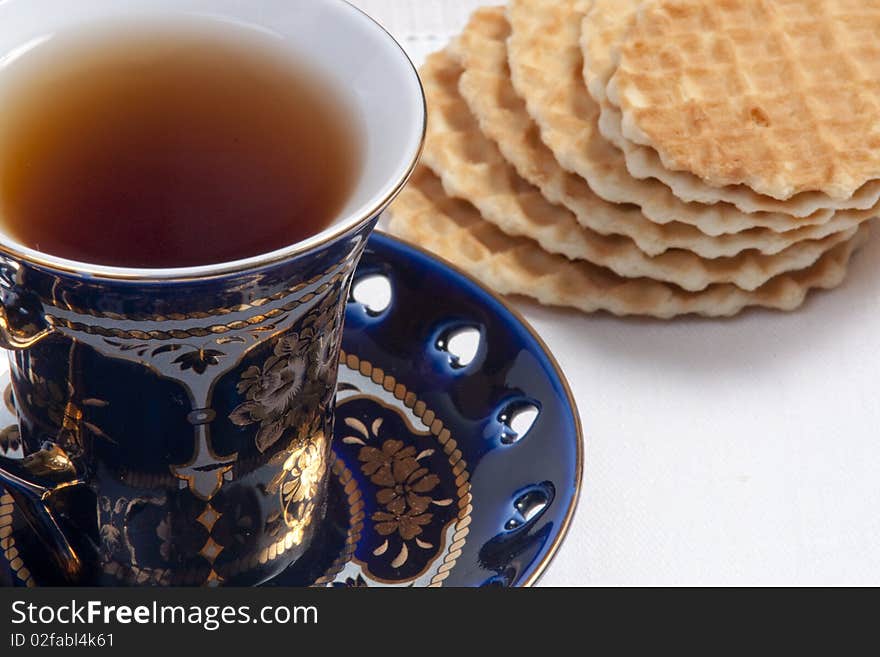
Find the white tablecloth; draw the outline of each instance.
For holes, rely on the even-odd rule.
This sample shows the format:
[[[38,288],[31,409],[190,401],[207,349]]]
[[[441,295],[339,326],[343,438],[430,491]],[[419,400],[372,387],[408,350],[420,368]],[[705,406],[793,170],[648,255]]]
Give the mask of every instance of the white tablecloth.
[[[586,467],[583,497],[569,537],[544,579],[543,585],[644,584],[880,584],[880,238],[880,234],[859,256],[844,288],[814,297],[803,311],[789,315],[753,312],[733,321],[629,321],[544,309],[522,302],[517,304],[546,340],[568,374],[586,429]],[[396,35],[417,61],[458,31],[477,2],[465,0],[354,0]]]

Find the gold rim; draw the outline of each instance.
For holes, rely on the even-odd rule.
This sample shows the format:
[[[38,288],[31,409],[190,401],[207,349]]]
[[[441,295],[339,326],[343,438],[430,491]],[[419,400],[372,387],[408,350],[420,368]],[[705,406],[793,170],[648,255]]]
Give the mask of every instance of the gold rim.
[[[441,531],[441,548],[437,554],[444,554],[440,569],[426,586],[430,588],[440,587],[450,574],[460,556],[470,530],[470,520],[473,510],[472,473],[459,447],[460,443],[453,438],[451,431],[439,417],[412,391],[390,374],[353,354],[342,351],[339,365],[345,367],[378,385],[391,394],[418,419],[442,448],[452,474],[459,465],[464,469],[455,478],[458,513]],[[370,571],[369,564],[356,559],[362,570],[374,581],[391,584],[406,583],[381,578]],[[447,530],[454,525],[455,530],[448,548],[442,548]],[[413,577],[410,581],[420,578],[436,563],[436,558],[427,563],[422,571]],[[381,378],[381,383],[375,379]]]
[[[413,74],[420,97],[421,113],[418,142],[402,175],[392,189],[368,210],[347,220],[335,230],[328,228],[328,233],[319,240],[308,240],[265,254],[237,261],[204,266],[162,269],[134,268],[115,267],[85,263],[49,255],[15,243],[6,243],[0,234],[0,253],[19,261],[55,272],[88,277],[97,280],[142,282],[146,283],[165,282],[170,283],[212,279],[251,271],[278,264],[352,235],[383,213],[407,184],[415,171],[425,145],[427,130],[427,101],[418,71],[408,54],[394,36],[381,24],[364,11],[347,0],[339,0],[346,6],[364,16],[390,40],[408,64]]]
[[[560,531],[551,545],[546,556],[539,562],[530,576],[526,578],[520,587],[532,587],[540,580],[559,551],[570,530],[580,499],[582,491],[585,457],[583,426],[577,404],[567,378],[557,360],[542,337],[538,334],[526,318],[504,298],[478,281],[454,263],[418,245],[384,231],[376,231],[384,237],[402,244],[439,262],[468,280],[497,302],[517,320],[540,346],[554,370],[564,389],[575,423],[575,431],[577,439],[575,473],[575,488],[573,497],[568,506]]]

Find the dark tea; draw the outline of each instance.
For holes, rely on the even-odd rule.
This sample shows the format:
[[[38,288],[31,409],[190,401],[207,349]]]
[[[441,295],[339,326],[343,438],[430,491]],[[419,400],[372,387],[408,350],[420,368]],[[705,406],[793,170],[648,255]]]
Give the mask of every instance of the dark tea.
[[[0,78],[0,219],[4,232],[22,244],[47,254],[100,265],[163,268],[221,263],[271,252],[319,233],[337,218],[352,196],[362,161],[360,132],[344,94],[270,38],[250,35],[244,28],[211,26],[120,27],[53,37],[7,64]]]

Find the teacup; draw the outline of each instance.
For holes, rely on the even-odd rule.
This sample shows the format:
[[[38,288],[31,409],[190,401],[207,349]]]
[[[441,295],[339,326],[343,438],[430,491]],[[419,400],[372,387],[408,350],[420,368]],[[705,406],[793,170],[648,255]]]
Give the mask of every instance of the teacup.
[[[138,585],[254,585],[271,578],[303,556],[323,518],[333,430],[334,397],[345,304],[358,260],[379,217],[406,182],[415,165],[424,138],[425,106],[418,75],[394,39],[363,13],[341,0],[142,0],[122,4],[115,0],[8,0],[0,4],[0,76],[5,55],[18,53],[53,34],[101,20],[182,17],[229,21],[268,32],[351,94],[365,134],[363,173],[345,210],[326,230],[302,242],[265,255],[228,263],[180,269],[129,269],[69,261],[30,249],[0,233],[0,346],[11,350],[12,379],[25,459],[0,458],[0,478],[40,537],[52,548],[57,564],[70,583]]]

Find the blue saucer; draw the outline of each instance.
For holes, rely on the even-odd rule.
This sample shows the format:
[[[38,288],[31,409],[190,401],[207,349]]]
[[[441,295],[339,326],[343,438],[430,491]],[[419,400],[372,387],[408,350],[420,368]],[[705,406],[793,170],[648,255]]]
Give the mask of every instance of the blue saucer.
[[[346,587],[399,586],[529,586],[539,578],[560,546],[574,513],[582,476],[583,442],[576,406],[559,368],[539,338],[510,308],[463,274],[425,252],[381,233],[372,237],[355,279],[347,313],[337,400],[335,457],[327,520],[310,553],[268,586],[320,585]],[[5,493],[0,496],[0,585],[50,585],[56,582],[43,550]],[[19,448],[10,394],[0,418],[0,448],[13,452]]]

